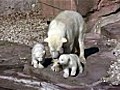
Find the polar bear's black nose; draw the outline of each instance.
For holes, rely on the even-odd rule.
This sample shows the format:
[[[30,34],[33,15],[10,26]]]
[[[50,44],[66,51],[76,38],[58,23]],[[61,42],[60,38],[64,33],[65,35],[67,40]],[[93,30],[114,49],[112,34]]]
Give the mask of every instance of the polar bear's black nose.
[[[59,61],[58,64],[60,65]]]

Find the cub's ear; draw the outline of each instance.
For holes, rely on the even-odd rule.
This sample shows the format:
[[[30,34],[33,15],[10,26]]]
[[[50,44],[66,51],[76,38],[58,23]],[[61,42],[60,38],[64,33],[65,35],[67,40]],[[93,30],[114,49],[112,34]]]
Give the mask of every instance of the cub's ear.
[[[67,40],[66,38],[62,38],[62,42],[64,43],[68,41]]]
[[[48,42],[50,40],[47,38],[43,40],[45,41],[43,42]]]

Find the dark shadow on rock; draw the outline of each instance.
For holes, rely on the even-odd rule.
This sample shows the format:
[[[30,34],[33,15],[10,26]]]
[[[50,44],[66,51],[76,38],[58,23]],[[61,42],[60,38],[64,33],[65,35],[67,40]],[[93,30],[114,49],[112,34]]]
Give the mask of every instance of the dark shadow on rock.
[[[48,25],[52,22],[50,20],[47,20],[47,25]]]
[[[41,63],[44,67],[48,67],[51,63],[52,65],[52,58],[44,58],[46,59],[42,62]]]
[[[90,47],[92,48],[85,49],[85,58],[86,58],[91,55],[96,53],[99,52],[99,48],[97,47]]]

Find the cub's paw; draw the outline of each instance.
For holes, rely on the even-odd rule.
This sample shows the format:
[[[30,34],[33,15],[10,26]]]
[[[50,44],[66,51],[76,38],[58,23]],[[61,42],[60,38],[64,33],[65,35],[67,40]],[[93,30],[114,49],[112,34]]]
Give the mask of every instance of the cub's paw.
[[[76,75],[76,71],[72,72],[71,71],[71,76],[75,76]]]
[[[39,68],[41,69],[45,67],[41,64],[39,64],[38,67]]]
[[[68,78],[69,76],[69,74],[68,73],[64,73],[63,76],[64,78]]]

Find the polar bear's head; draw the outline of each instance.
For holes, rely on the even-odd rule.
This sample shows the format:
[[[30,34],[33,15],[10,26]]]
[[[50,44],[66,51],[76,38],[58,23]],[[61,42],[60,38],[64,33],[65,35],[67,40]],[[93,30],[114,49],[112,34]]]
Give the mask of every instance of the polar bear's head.
[[[50,55],[51,53],[52,58],[58,58],[60,54],[64,53],[63,52],[63,50],[62,46],[63,48],[63,43],[67,42],[67,40],[68,39],[57,36],[52,36],[47,38],[43,41],[47,42],[50,50]]]
[[[62,65],[68,65],[69,61],[70,61],[70,57],[67,57],[69,56],[64,54],[60,56],[59,59],[59,64]]]

